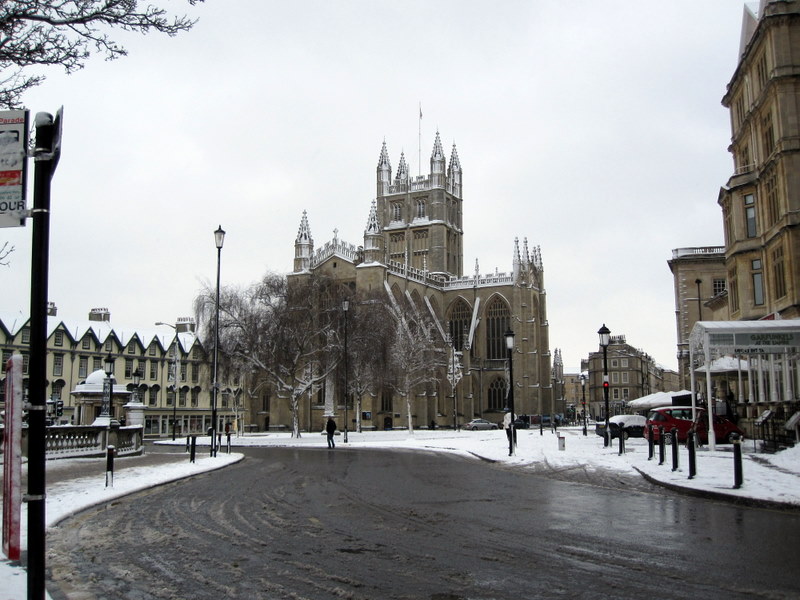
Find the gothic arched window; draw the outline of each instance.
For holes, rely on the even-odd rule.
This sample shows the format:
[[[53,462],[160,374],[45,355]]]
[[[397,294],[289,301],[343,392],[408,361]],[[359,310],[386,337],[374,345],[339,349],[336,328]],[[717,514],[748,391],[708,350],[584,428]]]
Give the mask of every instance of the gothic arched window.
[[[509,328],[510,318],[510,312],[508,307],[501,297],[496,297],[487,305],[486,312],[486,359],[502,359],[506,358],[506,349],[504,335]]]
[[[454,304],[451,309],[448,322],[449,332],[456,350],[463,351],[469,330],[471,319],[471,311],[465,299],[459,298]]]
[[[426,205],[424,200],[418,200],[417,203],[417,218],[424,218],[426,215]]]
[[[396,202],[392,204],[392,221],[402,221],[402,203]]]
[[[495,378],[489,386],[488,395],[488,409],[499,411],[505,407],[505,402],[507,383],[505,379],[500,377]]]

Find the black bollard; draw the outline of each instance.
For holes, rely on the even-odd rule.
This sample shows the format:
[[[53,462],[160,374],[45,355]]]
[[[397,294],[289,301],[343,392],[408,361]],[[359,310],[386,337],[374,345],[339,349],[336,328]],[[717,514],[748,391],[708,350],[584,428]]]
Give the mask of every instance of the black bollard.
[[[691,430],[688,434],[687,439],[688,456],[689,464],[689,479],[693,479],[696,475],[696,455],[695,434]]]
[[[652,460],[654,456],[654,446],[653,431],[653,427],[652,423],[647,425],[648,437],[648,460]]]
[[[679,466],[678,447],[678,443],[677,428],[672,427],[671,432],[670,431],[672,450],[672,471],[677,471]]]
[[[191,440],[190,447],[190,462],[193,463],[195,462],[196,450],[196,440],[197,436],[196,435],[192,435],[191,437],[190,435]]]
[[[187,436],[186,443],[186,450],[184,451],[189,452],[190,450],[190,440],[189,436]]]
[[[108,445],[107,447],[105,487],[113,486],[114,457],[114,453],[115,447],[112,445]]]
[[[734,434],[733,444],[734,458],[734,489],[738,489],[742,486],[743,482],[742,457],[741,440],[738,434]]]
[[[625,450],[624,431],[622,427],[620,427],[619,438],[619,455],[623,455],[625,452]]]
[[[231,435],[229,431],[226,435],[227,437],[227,453],[230,454],[231,450]]]
[[[658,431],[659,429],[659,465],[663,465],[665,461],[665,439],[664,430],[663,426],[659,426]]]

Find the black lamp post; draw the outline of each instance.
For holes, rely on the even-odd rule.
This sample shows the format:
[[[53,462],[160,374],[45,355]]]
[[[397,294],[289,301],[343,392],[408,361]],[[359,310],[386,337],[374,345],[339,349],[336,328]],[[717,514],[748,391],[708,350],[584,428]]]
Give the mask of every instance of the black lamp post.
[[[605,410],[605,427],[604,446],[611,446],[609,415],[609,383],[607,359],[607,349],[610,342],[610,330],[603,324],[598,332],[599,338],[599,343],[603,350],[603,391]]]
[[[510,414],[509,435],[509,456],[514,454],[516,439],[514,427],[515,414],[514,409],[514,393],[513,370],[513,361],[514,333],[510,328],[504,333],[507,348],[509,371],[509,381],[508,404]]]
[[[218,357],[219,335],[220,293],[220,279],[221,251],[224,242],[225,232],[220,225],[214,233],[215,241],[215,245],[217,249],[217,266],[216,289],[216,307],[215,332],[213,362],[213,376],[211,446],[210,453],[212,457],[217,455],[216,441],[217,425],[217,399],[219,386],[218,379]]]
[[[164,322],[155,322],[156,326],[164,325],[170,327],[175,330],[174,371],[174,388],[173,405],[172,428],[172,440],[175,441],[176,437],[176,422],[177,418],[176,411],[177,403],[179,395],[179,378],[180,366],[179,343],[178,331],[177,326]]]
[[[582,393],[582,401],[583,423],[583,429],[582,431],[584,436],[587,436],[587,423],[586,406],[585,393],[586,375],[583,373],[581,373],[580,378]]]
[[[348,316],[349,302],[345,299],[342,304],[342,309],[344,313],[344,367],[345,371],[344,382],[344,428],[343,439],[344,443],[348,443],[348,334],[347,326],[348,324]]]
[[[101,409],[100,414],[92,424],[96,426],[111,426],[111,406],[113,390],[113,376],[115,359],[113,355],[109,352],[104,361],[104,369],[106,376],[103,383],[103,390],[101,402]]]
[[[698,316],[698,321],[702,321],[702,300],[701,296],[700,287],[702,280],[698,278],[695,282],[697,289],[697,294]]]
[[[138,395],[139,387],[142,375],[141,369],[137,367],[137,369],[132,373],[133,385],[134,385],[133,392],[133,402],[138,402]]]

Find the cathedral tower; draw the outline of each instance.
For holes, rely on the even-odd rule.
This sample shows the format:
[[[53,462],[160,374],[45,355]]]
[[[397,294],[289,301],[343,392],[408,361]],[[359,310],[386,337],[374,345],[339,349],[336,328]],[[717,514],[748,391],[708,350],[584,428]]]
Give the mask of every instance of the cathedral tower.
[[[439,133],[437,130],[430,160],[430,174],[416,177],[410,177],[404,154],[401,155],[397,173],[393,182],[386,143],[382,145],[377,171],[377,217],[382,225],[383,243],[387,260],[394,264],[427,272],[459,277],[463,275],[462,208],[462,170],[454,143],[448,168]]]

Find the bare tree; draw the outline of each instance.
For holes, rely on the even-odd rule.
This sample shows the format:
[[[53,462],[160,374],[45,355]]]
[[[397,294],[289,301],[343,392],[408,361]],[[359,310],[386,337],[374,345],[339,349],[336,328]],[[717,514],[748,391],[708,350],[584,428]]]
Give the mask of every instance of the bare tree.
[[[350,302],[350,313],[348,325],[347,393],[355,397],[356,430],[361,432],[361,399],[368,394],[376,394],[382,389],[389,366],[390,344],[394,335],[395,323],[384,296],[374,295],[356,296]]]
[[[414,308],[406,307],[406,305],[394,304],[391,309],[395,317],[396,326],[390,352],[393,376],[391,385],[406,401],[408,433],[413,433],[413,396],[423,386],[436,382],[442,369],[447,366],[447,357],[444,351],[443,343],[432,321]]]
[[[262,281],[245,290],[228,289],[220,297],[220,354],[227,365],[241,370],[246,363],[264,373],[278,392],[289,395],[292,418],[292,437],[300,437],[299,410],[301,397],[322,383],[336,367],[341,351],[338,332],[326,302],[328,287],[326,280],[313,276],[306,281],[289,284],[284,276],[267,275]],[[207,290],[196,301],[196,310],[205,340],[214,334],[215,301],[211,291]]]
[[[11,246],[6,240],[0,247],[0,266],[7,266],[11,263],[8,259],[9,255],[14,252],[15,248],[12,244]]]
[[[21,97],[28,90],[42,83],[45,78],[39,74],[26,74],[26,68],[59,65],[69,73],[82,69],[92,53],[103,54],[108,61],[127,55],[126,49],[111,38],[105,30],[114,29],[145,34],[155,32],[172,36],[192,28],[196,21],[184,16],[169,16],[166,10],[137,0],[3,0],[0,4],[0,106],[15,108],[21,106]],[[205,0],[186,0],[191,6]]]

